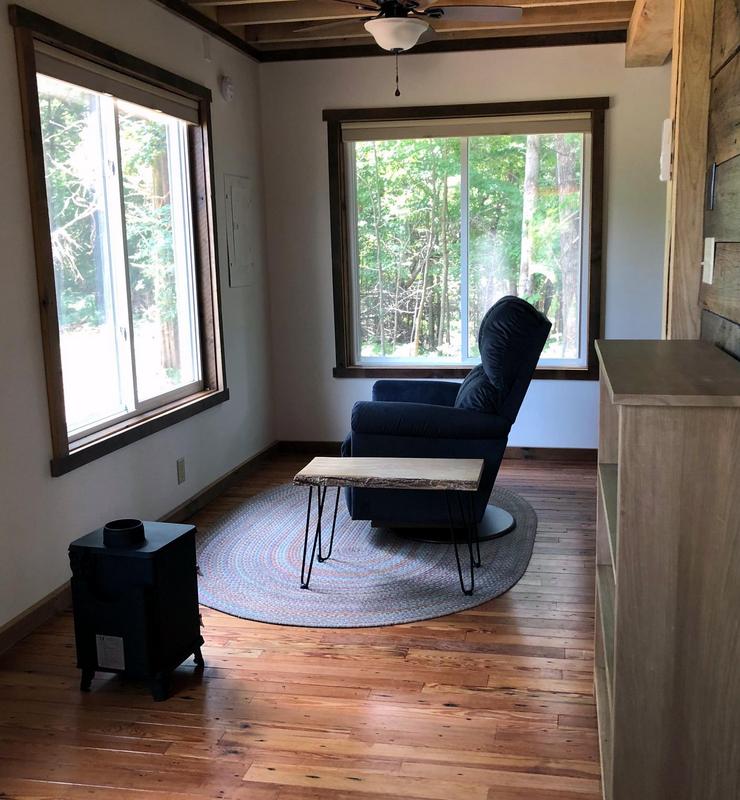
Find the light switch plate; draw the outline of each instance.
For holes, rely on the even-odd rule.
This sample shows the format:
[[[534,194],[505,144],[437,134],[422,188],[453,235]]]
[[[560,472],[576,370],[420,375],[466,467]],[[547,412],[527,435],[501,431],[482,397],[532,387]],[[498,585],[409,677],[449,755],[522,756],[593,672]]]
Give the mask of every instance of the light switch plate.
[[[185,464],[185,458],[179,458],[176,463],[177,469],[177,477],[178,485],[184,483],[186,479]]]
[[[702,282],[708,284],[712,284],[713,282],[714,263],[715,251],[715,237],[708,237],[704,239],[704,254],[703,267]]]

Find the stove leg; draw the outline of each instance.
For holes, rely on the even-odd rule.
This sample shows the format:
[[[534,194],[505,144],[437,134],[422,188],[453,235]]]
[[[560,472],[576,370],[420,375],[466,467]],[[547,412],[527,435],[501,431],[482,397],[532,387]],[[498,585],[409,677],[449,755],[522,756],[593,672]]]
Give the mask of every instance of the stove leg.
[[[169,694],[169,673],[157,673],[151,683],[151,690],[152,696],[155,701],[162,701],[166,700]]]
[[[80,690],[84,692],[89,692],[91,688],[91,684],[93,679],[95,675],[95,670],[91,669],[83,668],[82,671],[80,685]]]

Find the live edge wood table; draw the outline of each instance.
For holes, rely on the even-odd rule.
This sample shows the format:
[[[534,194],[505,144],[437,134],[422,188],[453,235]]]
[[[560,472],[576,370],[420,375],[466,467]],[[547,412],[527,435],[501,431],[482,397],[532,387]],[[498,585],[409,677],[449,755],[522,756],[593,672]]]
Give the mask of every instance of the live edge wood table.
[[[328,560],[332,553],[340,491],[344,487],[443,491],[446,497],[449,524],[461,588],[464,594],[471,595],[475,589],[474,569],[481,564],[479,544],[473,506],[474,493],[478,488],[484,463],[482,459],[467,459],[328,457],[319,457],[314,459],[294,477],[294,484],[309,486],[301,575],[301,588],[308,589],[315,557],[320,563]],[[328,486],[337,488],[328,550],[324,554],[322,543],[322,517]],[[465,530],[470,572],[469,585],[464,580],[458,545],[458,528]],[[317,513],[313,542],[308,560],[310,519],[314,487],[317,489]]]

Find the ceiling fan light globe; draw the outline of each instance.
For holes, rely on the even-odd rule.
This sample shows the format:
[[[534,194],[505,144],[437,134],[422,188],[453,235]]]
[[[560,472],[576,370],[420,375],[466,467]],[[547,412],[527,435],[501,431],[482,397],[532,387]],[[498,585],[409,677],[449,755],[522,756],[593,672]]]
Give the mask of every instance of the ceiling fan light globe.
[[[429,27],[428,23],[423,20],[412,17],[381,17],[364,22],[364,27],[373,37],[378,45],[385,50],[393,52],[400,52],[412,48],[418,41],[421,36]]]

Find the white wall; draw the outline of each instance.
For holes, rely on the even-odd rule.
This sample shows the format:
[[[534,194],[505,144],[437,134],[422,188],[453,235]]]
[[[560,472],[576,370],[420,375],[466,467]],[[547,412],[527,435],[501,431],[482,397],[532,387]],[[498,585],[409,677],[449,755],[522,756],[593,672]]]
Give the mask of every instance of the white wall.
[[[669,67],[625,70],[623,44],[401,57],[401,98],[393,98],[393,57],[264,64],[260,66],[269,270],[271,278],[272,360],[277,438],[288,440],[339,440],[347,433],[352,402],[369,397],[372,380],[333,379],[334,351],[326,131],[321,116],[324,108],[339,108],[486,102],[607,95],[613,104],[607,113],[606,284],[606,336],[612,338],[660,338],[665,189],[657,180],[661,125],[668,111]],[[534,381],[509,440],[513,446],[595,447],[597,443],[597,383],[578,381]]]
[[[0,626],[68,579],[67,544],[110,518],[133,515],[151,519],[166,513],[271,442],[270,387],[266,277],[262,263],[254,287],[229,289],[226,262],[223,186],[225,173],[260,178],[257,67],[247,57],[215,40],[211,40],[212,63],[203,60],[203,33],[148,0],[23,0],[23,5],[77,30],[207,86],[214,90],[213,122],[221,278],[229,401],[59,478],[49,477],[50,446],[24,150],[12,29],[7,22],[7,0],[0,0],[0,184],[2,188],[0,279],[0,547]],[[216,83],[220,69],[233,77],[237,95],[229,106],[220,99]],[[186,457],[187,481],[177,487],[175,460]]]
[[[321,120],[322,108],[451,103],[609,94],[614,106],[608,113],[608,153],[606,334],[611,337],[657,337],[659,333],[665,191],[655,178],[661,122],[668,105],[668,69],[624,70],[622,45],[418,56],[401,59],[403,97],[394,101],[392,58],[256,65],[241,54],[212,38],[210,63],[202,59],[203,34],[149,0],[24,0],[24,5],[59,22],[210,87],[214,91],[213,124],[224,327],[230,401],[59,478],[50,478],[50,446],[26,172],[12,30],[7,23],[7,0],[0,0],[0,175],[2,189],[0,289],[0,505],[0,626],[68,579],[66,548],[70,540],[117,516],[159,517],[276,439],[335,440],[346,434],[352,402],[369,396],[371,381],[333,379],[334,350],[325,128]],[[596,387],[594,383],[535,381],[511,437],[512,445],[590,447],[596,444]],[[261,262],[254,287],[231,289],[227,281],[223,186],[224,174],[246,175],[260,181],[261,154],[264,158],[270,289],[269,308],[266,267]],[[217,76],[222,70],[234,77],[237,98],[227,106],[217,93]],[[188,481],[177,487],[175,459],[186,457]]]

